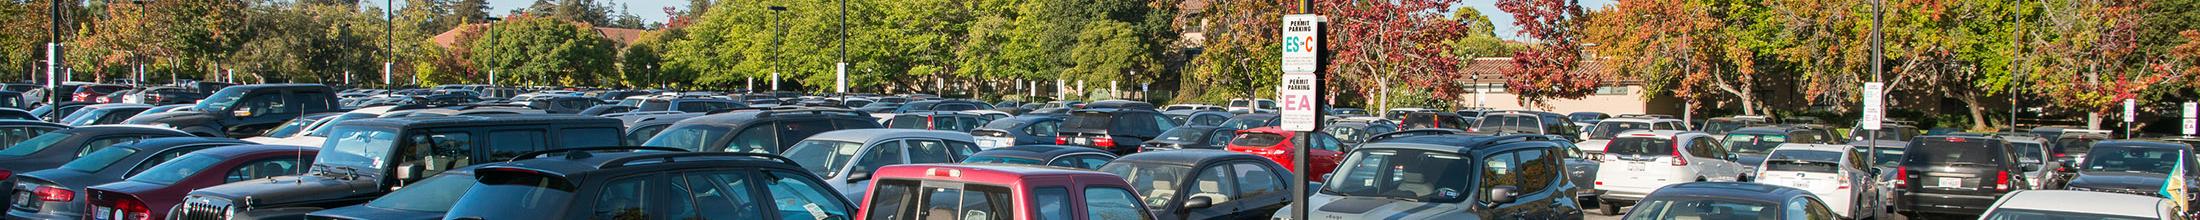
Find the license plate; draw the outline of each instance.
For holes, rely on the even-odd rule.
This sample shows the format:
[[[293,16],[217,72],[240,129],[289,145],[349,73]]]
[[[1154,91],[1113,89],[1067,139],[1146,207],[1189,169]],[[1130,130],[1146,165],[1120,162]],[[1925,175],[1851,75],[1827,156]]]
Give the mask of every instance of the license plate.
[[[998,147],[997,143],[995,140],[985,139],[978,139],[978,145],[987,148],[991,148]]]
[[[1939,187],[1950,188],[1958,188],[1962,187],[1961,180],[1963,179],[1959,178],[1946,177],[1938,178],[1937,184]]]
[[[106,207],[96,207],[93,217],[97,220],[120,219],[111,217],[113,210],[114,209]]]
[[[1628,170],[1631,171],[1645,171],[1646,169],[1645,165],[1640,163],[1632,163],[1628,165]]]
[[[1073,144],[1081,145],[1085,145],[1089,144],[1090,140],[1086,138],[1076,138],[1078,139],[1073,139]]]

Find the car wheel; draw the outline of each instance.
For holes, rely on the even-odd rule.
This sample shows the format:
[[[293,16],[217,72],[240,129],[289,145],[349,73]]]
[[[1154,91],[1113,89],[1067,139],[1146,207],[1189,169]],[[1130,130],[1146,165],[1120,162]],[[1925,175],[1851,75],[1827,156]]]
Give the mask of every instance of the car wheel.
[[[1621,204],[1614,202],[1602,202],[1599,206],[1599,214],[1609,216],[1615,216],[1620,214],[1620,209]]]

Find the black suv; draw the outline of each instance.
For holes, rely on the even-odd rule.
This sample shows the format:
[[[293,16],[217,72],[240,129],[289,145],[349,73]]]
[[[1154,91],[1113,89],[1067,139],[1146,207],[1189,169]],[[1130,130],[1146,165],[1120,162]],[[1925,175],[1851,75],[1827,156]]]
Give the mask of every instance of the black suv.
[[[635,153],[575,153],[489,165],[476,169],[478,185],[465,192],[443,218],[481,220],[518,219],[554,220],[563,219],[777,219],[853,219],[856,207],[818,178],[789,159],[777,155],[733,152],[639,152]]]
[[[1568,137],[1570,141],[1578,141],[1580,129],[1576,128],[1567,116],[1555,113],[1534,111],[1504,111],[1502,112],[1489,112],[1480,117],[1471,128],[1465,129],[1471,132],[1482,133],[1522,134],[1557,135],[1564,137]],[[1410,117],[1403,123],[1412,123]]]
[[[1958,136],[1918,136],[1911,141],[1894,175],[1897,209],[1909,216],[1924,214],[1974,216],[1984,213],[2001,195],[2011,191],[2022,190],[2029,185],[2015,151],[2005,142],[1998,137]]]
[[[1580,204],[1576,202],[1578,187],[1565,172],[1566,147],[1544,135],[1518,135],[1490,136],[1447,134],[1430,134],[1395,138],[1383,138],[1367,143],[1350,153],[1309,201],[1311,219],[1582,219],[1583,213]],[[1291,211],[1288,207],[1276,213],[1283,218]]]
[[[1411,129],[1435,128],[1454,129],[1466,129],[1470,121],[1466,118],[1452,112],[1414,112],[1408,113],[1401,117],[1398,130]]]
[[[2064,188],[2068,190],[2120,193],[2169,198],[2161,194],[2163,185],[2178,165],[2182,164],[2186,171],[2180,174],[2186,184],[2184,192],[2191,194],[2200,194],[2195,185],[2200,183],[2200,176],[2192,172],[2193,168],[2200,165],[2200,160],[2195,160],[2190,147],[2186,144],[2155,141],[2123,140],[2094,142],[2082,165],[2075,168],[2077,175]]]
[[[261,134],[265,130],[275,127],[290,119],[308,114],[327,112],[342,112],[332,89],[328,86],[317,84],[258,84],[226,87],[207,97],[187,111],[175,111],[132,117],[124,123],[172,127],[195,135],[211,137],[247,137]]]
[[[711,114],[682,120],[661,131],[642,145],[679,148],[695,152],[744,152],[776,154],[813,135],[830,131],[849,129],[882,128],[879,123],[867,113],[849,110],[817,108],[783,110],[740,110]]]
[[[169,213],[178,219],[238,219],[297,218],[314,211],[363,203],[426,177],[474,164],[508,160],[526,153],[544,150],[619,145],[622,122],[616,119],[588,116],[542,115],[512,115],[508,116],[464,116],[381,118],[346,121],[333,127],[309,171],[304,175],[272,177],[265,180],[243,181],[194,190],[185,198],[185,203]]]
[[[1062,125],[1056,137],[1056,144],[1094,147],[1121,155],[1139,152],[1143,143],[1160,135],[1167,129],[1176,127],[1174,122],[1159,112],[1147,109],[1119,108],[1121,109],[1086,109],[1072,111],[1071,116]]]

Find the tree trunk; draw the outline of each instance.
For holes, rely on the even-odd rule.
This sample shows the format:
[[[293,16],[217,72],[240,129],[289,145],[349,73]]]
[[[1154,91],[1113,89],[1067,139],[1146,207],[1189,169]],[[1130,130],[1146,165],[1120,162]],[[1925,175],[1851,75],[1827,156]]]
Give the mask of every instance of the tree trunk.
[[[1977,95],[1968,93],[1964,93],[1958,92],[1956,96],[1957,99],[1965,103],[1970,114],[1973,124],[1970,130],[1985,130],[1992,127],[1992,123],[1988,122],[1986,114],[1978,99]]]

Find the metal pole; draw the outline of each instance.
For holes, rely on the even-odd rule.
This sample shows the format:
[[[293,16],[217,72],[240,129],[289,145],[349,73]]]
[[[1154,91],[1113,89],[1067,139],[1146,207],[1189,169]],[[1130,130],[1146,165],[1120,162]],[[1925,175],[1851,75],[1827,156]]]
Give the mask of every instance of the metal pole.
[[[846,73],[846,48],[847,28],[846,24],[847,12],[846,0],[839,1],[840,9],[840,31],[839,42],[839,61],[836,65],[836,79],[839,92],[843,101],[847,99],[845,90],[847,74]]]
[[[778,33],[773,35],[772,44],[772,57],[771,66],[772,70],[775,75],[772,79],[773,90],[777,90],[776,83],[777,78],[776,74],[781,71],[780,66],[782,66],[781,53],[781,39],[784,34],[786,27],[783,18],[783,13],[789,8],[782,6],[770,6],[769,9],[774,11],[774,20],[779,25]],[[750,92],[754,93],[753,88]]]
[[[1314,142],[1316,132],[1301,132],[1297,135],[1305,136],[1303,143],[1295,143],[1293,166],[1300,170],[1293,175],[1292,200],[1290,217],[1294,220],[1309,220],[1309,213],[1310,191],[1308,167],[1309,151]],[[1323,79],[1323,73],[1316,67],[1314,87],[1315,93],[1314,103],[1326,103],[1322,100],[1325,95]],[[1313,11],[1312,0],[1300,0],[1296,9],[1298,14],[1308,14]],[[1316,107],[1314,131],[1321,131],[1326,112]],[[1246,100],[1249,108],[1255,113],[1260,109],[1257,97],[1253,97]],[[1316,36],[1321,36],[1321,26],[1318,22],[1315,27],[1317,32]],[[1245,67],[1249,67],[1249,60],[1240,62]],[[1326,45],[1325,41],[1315,45]],[[1248,90],[1249,97],[1254,93]]]
[[[59,107],[60,97],[58,89],[61,79],[58,78],[60,65],[63,61],[60,54],[62,38],[61,40],[62,19],[60,4],[58,0],[48,1],[50,11],[49,16],[51,43],[47,44],[48,54],[47,64],[48,80],[45,95],[47,100],[47,105],[52,106],[48,112],[50,119],[58,120],[59,116]]]
[[[1874,13],[1872,18],[1873,22],[1872,35],[1872,70],[1874,82],[1882,82],[1883,62],[1883,34],[1882,30],[1883,26],[1883,0],[1875,0],[1873,4]],[[1877,144],[1876,140],[1878,129],[1868,131],[1866,143],[1872,154],[1868,154],[1868,159],[1877,163]],[[1862,95],[1879,96],[1882,94],[1864,94]]]

